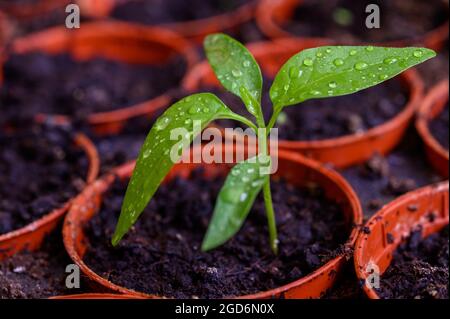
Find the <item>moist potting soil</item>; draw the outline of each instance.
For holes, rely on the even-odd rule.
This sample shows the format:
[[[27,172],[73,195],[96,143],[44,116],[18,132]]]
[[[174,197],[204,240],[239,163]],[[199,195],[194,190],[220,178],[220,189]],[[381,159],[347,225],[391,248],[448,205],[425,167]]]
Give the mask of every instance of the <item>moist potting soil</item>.
[[[162,111],[161,111],[151,117],[141,117],[132,119],[127,122],[121,132],[113,135],[103,136],[99,136],[92,133],[90,135],[97,147],[101,162],[101,171],[104,173],[113,168],[132,160],[136,159],[148,133],[149,133],[155,119],[159,116]]]
[[[369,160],[363,164],[351,167],[342,171],[342,175],[348,180],[358,195],[363,206],[364,214],[367,218],[376,213],[382,206],[407,192],[414,190],[420,187],[434,183],[442,180],[434,170],[427,160],[423,147],[421,140],[413,128],[410,128],[399,146],[387,156],[376,154]]]
[[[65,272],[67,265],[73,263],[68,256],[65,250],[61,236],[61,229],[59,228],[52,235],[45,239],[43,245],[38,251],[32,252],[27,251],[19,253],[14,256],[0,262],[0,299],[29,299],[46,298],[59,295],[80,293],[80,289],[66,289],[66,277],[70,274]]]
[[[97,57],[86,61],[75,61],[69,54],[49,55],[41,53],[29,53],[11,56],[6,62],[4,70],[4,82],[0,90],[0,103],[2,107],[2,121],[10,121],[20,118],[29,117],[39,113],[69,115],[76,119],[85,119],[89,114],[110,111],[140,103],[165,93],[171,89],[176,88],[184,74],[186,65],[180,58],[176,58],[164,65],[134,65],[105,59]]]
[[[434,137],[440,144],[442,146],[447,150],[449,150],[449,104],[447,104],[440,114],[430,122],[429,127],[431,133]]]
[[[408,94],[398,79],[393,79],[385,83],[350,95],[330,98],[310,100],[297,105],[286,107],[281,114],[276,125],[279,139],[295,141],[294,140],[308,141],[321,140],[355,134],[360,134],[391,119],[400,113],[405,107],[408,100]],[[206,91],[215,91],[234,112],[241,114],[248,114],[240,99],[219,89],[206,89]],[[270,118],[272,111],[269,93],[272,80],[265,77],[262,101],[262,109],[267,122]],[[224,127],[237,127],[239,123],[228,120],[222,120],[218,122]]]
[[[50,126],[31,126],[9,133],[0,131],[0,235],[20,228],[60,207],[68,200],[78,193],[84,187],[89,163],[86,155],[81,148],[75,146],[72,133],[64,129]]]
[[[356,1],[350,0],[329,0],[325,1],[305,0],[297,7],[291,22],[284,26],[286,30],[298,36],[311,37],[327,37],[335,40],[341,44],[345,43],[378,42],[391,41],[417,38],[438,27],[448,19],[448,11],[443,0],[432,0],[428,1],[416,0],[405,1],[401,0],[391,0],[387,1],[379,0]],[[380,28],[366,28],[366,20],[369,14],[365,8],[370,4],[376,4],[380,9]]]
[[[212,1],[192,0],[188,1],[182,0],[132,0],[116,6],[110,15],[116,19],[152,25],[168,23],[188,21],[211,17],[231,11],[247,3],[251,2],[251,0],[220,0]]]
[[[422,240],[422,233],[420,229],[413,232],[405,243],[401,244],[394,253],[391,264],[382,276],[380,280],[380,287],[377,292],[381,298],[390,299],[448,299],[449,277],[449,228],[448,224],[441,232],[433,234]]]
[[[115,249],[111,246],[110,241],[117,221],[127,183],[117,182],[105,196],[100,212],[89,223],[86,228],[88,247],[84,260],[97,273],[116,284],[139,291],[162,296],[180,298],[217,298],[261,292],[289,283],[307,275],[334,257],[348,252],[343,246],[350,233],[350,226],[346,225],[340,206],[325,198],[321,189],[313,186],[308,189],[299,189],[282,181],[274,182],[272,186],[279,236],[279,253],[276,257],[269,248],[266,216],[262,198],[258,198],[248,218],[240,232],[222,247],[206,253],[200,251],[201,243],[214,208],[216,197],[223,183],[222,177],[211,180],[204,179],[201,170],[196,170],[189,179],[176,178],[167,184],[161,186],[136,225]]]

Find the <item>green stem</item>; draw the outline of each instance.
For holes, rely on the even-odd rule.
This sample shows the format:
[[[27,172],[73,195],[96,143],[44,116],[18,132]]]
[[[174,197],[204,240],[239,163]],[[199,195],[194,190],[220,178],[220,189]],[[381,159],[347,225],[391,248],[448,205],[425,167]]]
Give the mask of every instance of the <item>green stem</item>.
[[[278,240],[276,224],[275,214],[273,206],[271,191],[270,182],[270,176],[269,176],[263,186],[263,192],[268,223],[270,243],[271,248],[274,254],[278,254]],[[266,133],[262,136],[258,136],[260,149],[260,154],[265,156],[269,155],[268,150]]]
[[[270,133],[270,130],[273,128],[276,123],[277,119],[279,115],[282,110],[282,107],[274,107],[274,113],[273,113],[268,125],[267,126],[267,133],[266,131],[267,137]]]

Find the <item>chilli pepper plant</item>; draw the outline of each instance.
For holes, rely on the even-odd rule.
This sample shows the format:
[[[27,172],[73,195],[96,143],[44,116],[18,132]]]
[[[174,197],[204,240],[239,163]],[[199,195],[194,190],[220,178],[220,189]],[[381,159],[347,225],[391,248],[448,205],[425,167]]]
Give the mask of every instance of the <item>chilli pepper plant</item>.
[[[247,118],[234,113],[215,95],[208,93],[193,94],[179,101],[167,109],[161,117],[156,121],[143,145],[125,195],[120,217],[111,244],[116,245],[137,220],[176,161],[181,158],[183,149],[188,148],[193,140],[210,122],[220,119],[230,119],[239,121],[254,130],[258,138],[258,155],[235,165],[231,170],[218,196],[212,218],[202,245],[202,250],[207,251],[218,247],[235,235],[243,224],[258,194],[263,192],[268,222],[271,248],[276,254],[278,241],[274,209],[272,203],[270,183],[271,161],[268,150],[268,136],[283,108],[311,99],[339,96],[353,93],[376,85],[397,75],[403,71],[435,56],[435,51],[423,48],[392,48],[368,46],[327,46],[304,50],[291,58],[279,71],[270,90],[270,97],[273,104],[273,113],[268,123],[264,120],[261,106],[262,84],[262,75],[259,66],[249,51],[239,42],[224,34],[213,34],[206,38],[204,44],[208,60],[221,84],[229,91],[241,98],[251,116]],[[182,128],[186,133],[181,142],[177,139],[171,139],[171,131]]]

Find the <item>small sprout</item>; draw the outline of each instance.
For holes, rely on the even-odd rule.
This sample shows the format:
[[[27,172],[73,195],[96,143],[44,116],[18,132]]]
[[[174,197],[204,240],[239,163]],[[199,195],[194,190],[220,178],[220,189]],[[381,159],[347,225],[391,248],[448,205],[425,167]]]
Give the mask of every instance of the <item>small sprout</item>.
[[[350,26],[353,22],[353,15],[351,11],[347,9],[342,7],[338,7],[333,13],[333,19],[337,24],[345,27]]]
[[[268,151],[268,134],[276,123],[283,125],[287,120],[287,115],[282,111],[286,106],[295,105],[310,99],[332,97],[350,94],[371,87],[395,76],[407,69],[435,56],[435,51],[423,48],[391,48],[367,46],[328,46],[305,50],[292,57],[279,71],[270,90],[270,95],[273,105],[273,115],[266,125],[261,107],[262,85],[262,77],[260,68],[252,55],[241,43],[224,34],[215,34],[207,37],[204,44],[207,57],[218,79],[226,89],[240,98],[255,121],[234,113],[216,96],[208,93],[194,94],[183,99],[168,108],[153,126],[143,145],[125,195],[121,213],[111,243],[116,246],[137,220],[176,161],[181,155],[181,151],[189,146],[195,137],[211,122],[220,119],[230,119],[239,121],[253,129],[258,136],[260,152],[257,156],[237,164],[230,172],[218,196],[212,218],[202,245],[202,251],[213,249],[225,243],[238,232],[248,215],[258,194],[263,192],[268,223],[270,244],[273,251],[277,253],[279,243],[272,200],[269,175],[271,163]],[[183,129],[187,132],[182,142],[170,140],[171,130]],[[360,129],[355,120],[355,130]],[[171,149],[176,149],[176,154],[172,154]]]

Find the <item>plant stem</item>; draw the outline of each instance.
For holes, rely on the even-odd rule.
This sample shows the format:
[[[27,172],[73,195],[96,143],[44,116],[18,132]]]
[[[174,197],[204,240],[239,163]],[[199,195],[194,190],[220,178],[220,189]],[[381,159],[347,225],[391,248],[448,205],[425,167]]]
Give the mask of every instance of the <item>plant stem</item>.
[[[269,230],[269,235],[271,248],[274,254],[278,254],[278,241],[276,223],[275,216],[275,212],[274,212],[272,199],[270,183],[270,177],[263,186],[263,192],[267,217]]]
[[[277,107],[273,108],[275,109],[274,113],[273,113],[268,125],[267,126],[267,137],[270,133],[270,130],[273,128],[276,123],[278,117],[282,109],[282,107]]]
[[[270,243],[271,248],[274,254],[278,254],[278,240],[276,224],[275,214],[273,206],[271,191],[270,182],[270,176],[269,176],[263,186],[263,192],[267,218],[268,222],[269,233]],[[260,154],[265,156],[269,155],[268,150],[266,132],[262,136],[258,136],[260,149]]]

